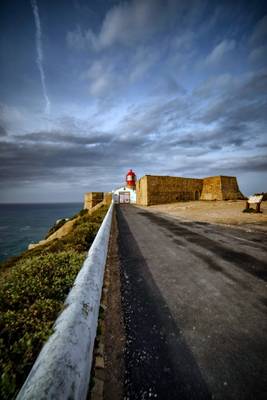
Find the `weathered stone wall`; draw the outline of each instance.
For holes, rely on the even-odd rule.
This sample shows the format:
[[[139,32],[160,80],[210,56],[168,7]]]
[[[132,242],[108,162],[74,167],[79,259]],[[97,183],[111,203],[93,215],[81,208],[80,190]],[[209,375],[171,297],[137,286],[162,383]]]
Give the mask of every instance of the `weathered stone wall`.
[[[202,179],[187,178],[164,176],[153,176],[147,175],[139,180],[137,183],[137,204],[144,205],[151,205],[169,203],[180,201],[198,200],[200,197],[202,189]]]
[[[106,205],[110,205],[112,201],[112,193],[110,192],[105,192],[104,195],[103,200],[103,204]]]
[[[213,177],[203,178],[203,188],[201,196],[201,200],[233,200],[244,199],[244,197],[240,191],[238,185],[236,177],[220,176]]]
[[[176,177],[164,176],[154,176],[146,175],[137,181],[136,187],[137,197],[137,204],[148,206],[151,205],[171,203],[180,201],[203,200],[232,200],[243,199],[244,197],[240,191],[237,182],[236,177],[217,176],[200,179]]]
[[[237,181],[236,177],[221,176],[221,181],[223,197],[223,200],[240,200],[244,199],[244,197],[242,193],[240,192]]]
[[[147,202],[147,176],[145,175],[136,182],[136,203],[142,205],[148,205]]]
[[[102,202],[104,197],[104,193],[102,192],[89,192],[84,194],[84,209],[86,209],[90,210],[94,207],[99,203]]]
[[[201,200],[223,200],[222,188],[221,183],[221,178],[220,176],[216,176],[214,177],[208,177],[203,179],[203,189],[201,195]]]

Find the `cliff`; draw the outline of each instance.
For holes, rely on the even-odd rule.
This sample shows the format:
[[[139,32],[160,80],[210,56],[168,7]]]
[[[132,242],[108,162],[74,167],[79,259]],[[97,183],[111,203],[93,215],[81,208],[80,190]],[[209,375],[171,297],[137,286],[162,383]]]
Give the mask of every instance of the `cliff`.
[[[28,250],[30,250],[42,245],[46,244],[50,242],[55,239],[60,239],[68,234],[72,231],[74,225],[78,220],[81,217],[77,217],[73,219],[68,221],[62,226],[53,233],[46,238],[47,239],[42,240],[37,243],[32,243],[28,245]]]

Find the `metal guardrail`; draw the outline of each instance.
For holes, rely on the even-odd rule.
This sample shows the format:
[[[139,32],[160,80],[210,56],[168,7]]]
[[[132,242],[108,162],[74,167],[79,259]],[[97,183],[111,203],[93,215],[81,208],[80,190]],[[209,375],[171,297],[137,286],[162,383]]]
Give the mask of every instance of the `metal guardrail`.
[[[84,263],[65,302],[64,309],[57,319],[53,327],[54,331],[45,344],[40,353],[16,399],[21,400],[65,400],[69,399],[76,400],[82,400],[86,399],[89,384],[94,344],[97,327],[104,272],[106,262],[113,210],[113,203],[112,203],[95,238]]]

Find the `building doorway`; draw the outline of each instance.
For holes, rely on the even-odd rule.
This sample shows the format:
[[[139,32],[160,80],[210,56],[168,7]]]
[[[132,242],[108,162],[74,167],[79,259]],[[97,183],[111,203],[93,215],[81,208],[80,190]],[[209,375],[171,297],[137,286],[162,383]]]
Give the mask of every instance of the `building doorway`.
[[[199,200],[200,199],[200,195],[199,191],[196,191],[195,194],[195,200]]]
[[[129,204],[130,202],[130,192],[126,191],[127,192],[119,192],[119,203],[126,204],[124,203]]]

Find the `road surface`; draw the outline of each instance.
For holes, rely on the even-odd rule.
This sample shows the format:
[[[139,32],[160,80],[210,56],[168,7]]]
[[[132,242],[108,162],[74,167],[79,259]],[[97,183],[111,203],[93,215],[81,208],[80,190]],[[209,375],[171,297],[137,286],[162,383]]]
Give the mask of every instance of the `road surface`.
[[[131,205],[116,206],[118,226],[118,246],[120,259],[121,277],[122,309],[126,332],[125,371],[126,370],[124,390],[126,399],[243,399],[267,399],[266,336],[267,324],[266,320],[267,298],[266,288],[267,272],[267,239],[266,235],[198,222],[187,222],[157,214]]]

